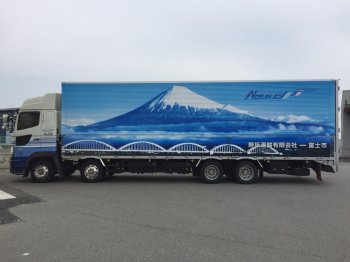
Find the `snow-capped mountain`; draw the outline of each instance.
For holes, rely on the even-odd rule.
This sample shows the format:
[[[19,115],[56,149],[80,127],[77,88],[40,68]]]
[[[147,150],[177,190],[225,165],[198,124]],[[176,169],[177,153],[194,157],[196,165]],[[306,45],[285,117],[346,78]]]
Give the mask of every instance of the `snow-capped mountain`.
[[[243,110],[229,104],[226,105],[221,108],[224,109],[234,113],[245,114],[252,116],[247,110]]]
[[[231,105],[225,105],[218,103],[203,96],[195,93],[189,89],[185,87],[181,86],[175,86],[161,94],[151,101],[147,103],[148,107],[147,110],[150,110],[151,112],[156,111],[166,110],[168,111],[178,107],[185,109],[185,107],[188,111],[209,110],[218,112],[223,109],[234,113],[245,114],[249,114],[248,111],[240,109]]]
[[[72,127],[75,132],[97,132],[114,131],[151,132],[155,131],[166,132],[248,132],[276,132],[288,130],[288,132],[301,132],[314,130],[315,126],[307,123],[288,123],[285,121],[275,121],[252,116],[248,111],[240,109],[232,105],[224,105],[216,102],[208,98],[196,93],[185,87],[179,86],[173,86],[139,107],[122,115],[100,122],[88,125]],[[317,126],[317,133],[326,132],[327,127]]]
[[[197,94],[185,87],[179,86],[173,86],[173,87],[162,93],[147,103],[148,107],[147,109],[152,111],[156,110],[160,110],[171,109],[177,106],[180,107],[199,109],[215,109],[224,107],[222,105],[203,96]]]
[[[223,121],[252,120],[258,121],[262,119],[252,116],[246,111],[230,105],[224,105],[216,102],[196,93],[185,87],[179,86],[173,86],[173,87],[160,94],[143,105],[125,114],[108,120],[85,126],[80,126],[76,128],[80,131],[87,130],[100,130],[113,129],[113,127],[122,126],[156,125],[169,125],[189,123],[201,123]]]

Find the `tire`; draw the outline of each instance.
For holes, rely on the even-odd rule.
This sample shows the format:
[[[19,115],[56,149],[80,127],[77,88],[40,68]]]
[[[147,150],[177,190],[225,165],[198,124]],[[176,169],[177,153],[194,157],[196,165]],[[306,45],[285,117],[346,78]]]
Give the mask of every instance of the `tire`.
[[[55,171],[53,164],[50,161],[46,160],[41,160],[34,162],[31,166],[31,167],[30,171],[32,180],[37,183],[41,183],[50,182],[52,179],[54,175],[54,171]]]
[[[234,168],[234,177],[237,182],[243,184],[252,184],[256,182],[259,176],[259,173],[257,168],[255,164],[251,162],[247,161],[243,161],[237,163]]]
[[[215,161],[207,161],[201,166],[200,171],[200,175],[203,182],[209,184],[214,184],[218,183],[222,180],[223,176],[223,168],[221,164],[219,162]]]
[[[97,160],[87,160],[81,165],[80,170],[81,176],[84,182],[91,183],[95,183],[100,181],[104,178],[105,174],[105,171],[103,167],[99,161]]]

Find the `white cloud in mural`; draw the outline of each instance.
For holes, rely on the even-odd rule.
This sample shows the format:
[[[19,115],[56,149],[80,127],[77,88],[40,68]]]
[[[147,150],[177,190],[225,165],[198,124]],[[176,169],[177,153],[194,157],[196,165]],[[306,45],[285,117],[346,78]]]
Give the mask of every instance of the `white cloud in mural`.
[[[63,124],[71,126],[85,125],[89,125],[95,123],[96,121],[92,119],[84,118],[78,118],[76,119],[70,119],[66,120]]]
[[[296,115],[290,114],[286,116],[280,116],[272,118],[271,120],[280,122],[293,123],[310,122],[314,121],[313,120],[313,119],[307,116],[303,115]]]

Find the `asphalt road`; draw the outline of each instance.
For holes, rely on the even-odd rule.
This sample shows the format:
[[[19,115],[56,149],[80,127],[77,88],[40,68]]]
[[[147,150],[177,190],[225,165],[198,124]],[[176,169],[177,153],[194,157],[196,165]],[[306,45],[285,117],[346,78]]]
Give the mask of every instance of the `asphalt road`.
[[[350,261],[350,163],[342,163],[338,175],[324,174],[324,182],[316,181],[315,175],[304,178],[281,176],[266,176],[263,182],[252,185],[238,185],[227,179],[223,183],[215,185],[202,184],[198,178],[188,176],[152,175],[139,175],[115,176],[111,180],[97,184],[83,184],[78,175],[46,184],[36,184],[27,179],[2,172],[0,176],[0,190],[17,198],[0,201],[0,218],[4,224],[0,224],[0,261],[173,261]]]

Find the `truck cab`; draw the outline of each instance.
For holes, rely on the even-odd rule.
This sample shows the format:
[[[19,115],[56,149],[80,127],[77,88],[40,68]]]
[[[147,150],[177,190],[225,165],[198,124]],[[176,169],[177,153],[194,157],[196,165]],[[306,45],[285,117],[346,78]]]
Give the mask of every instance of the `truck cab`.
[[[13,121],[15,122],[12,137],[12,154],[10,164],[10,172],[17,175],[28,176],[30,173],[33,179],[39,182],[46,182],[52,178],[54,174],[60,171],[60,163],[58,151],[58,142],[60,134],[61,94],[50,93],[43,96],[25,100],[21,107],[17,116]]]

